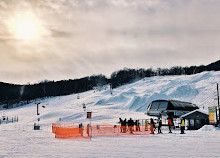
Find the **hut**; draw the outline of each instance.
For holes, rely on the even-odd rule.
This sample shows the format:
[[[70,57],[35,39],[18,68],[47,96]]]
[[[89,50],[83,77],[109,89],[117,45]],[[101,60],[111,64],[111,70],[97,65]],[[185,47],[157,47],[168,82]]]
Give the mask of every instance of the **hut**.
[[[185,121],[186,119],[188,123],[187,124],[187,129],[190,130],[197,130],[205,125],[209,124],[209,117],[208,112],[198,109],[195,110],[181,116],[181,118],[185,119]]]

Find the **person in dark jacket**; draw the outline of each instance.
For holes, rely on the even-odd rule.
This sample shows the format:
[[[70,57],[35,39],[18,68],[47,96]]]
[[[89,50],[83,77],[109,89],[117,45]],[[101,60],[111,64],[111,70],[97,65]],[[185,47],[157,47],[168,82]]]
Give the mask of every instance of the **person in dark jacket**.
[[[163,120],[159,119],[158,124],[158,134],[161,133],[162,133],[161,130],[162,125],[162,121]]]
[[[81,122],[79,125],[79,132],[81,135],[82,137],[83,135],[83,126]]]
[[[123,130],[123,121],[120,117],[119,120],[119,124],[121,125],[120,127],[120,131],[122,134]]]
[[[123,120],[121,124],[122,126],[122,132],[125,133],[126,133],[127,128],[126,127],[127,121],[125,117],[124,122]]]
[[[128,121],[128,125],[130,133],[134,133],[133,132],[134,121],[130,118]]]
[[[139,120],[136,120],[134,124],[135,124],[136,128],[136,131],[140,131],[140,124]]]
[[[151,117],[150,122],[151,126],[152,124],[154,131],[155,129],[155,123],[153,119]]]

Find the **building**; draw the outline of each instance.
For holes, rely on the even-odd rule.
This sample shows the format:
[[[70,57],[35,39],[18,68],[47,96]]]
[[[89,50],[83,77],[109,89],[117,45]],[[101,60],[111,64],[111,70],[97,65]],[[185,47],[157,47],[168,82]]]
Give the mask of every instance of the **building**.
[[[184,122],[188,122],[186,124],[187,129],[190,130],[196,130],[204,126],[205,125],[209,124],[209,116],[208,112],[203,111],[198,109],[195,110],[190,112],[186,114],[181,116],[181,118],[185,119],[186,121]]]
[[[152,116],[160,117],[163,116],[170,116],[174,118],[178,118],[183,115],[199,108],[197,105],[191,103],[185,102],[174,100],[155,100],[150,103],[147,110],[147,115]]]

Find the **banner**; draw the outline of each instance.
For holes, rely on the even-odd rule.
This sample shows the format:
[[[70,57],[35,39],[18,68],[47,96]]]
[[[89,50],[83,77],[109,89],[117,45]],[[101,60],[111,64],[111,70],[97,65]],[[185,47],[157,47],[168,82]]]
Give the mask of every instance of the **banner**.
[[[209,120],[210,124],[216,124],[217,122],[217,107],[215,106],[211,107],[208,107],[209,113]]]
[[[91,113],[93,112],[87,112],[87,119],[91,119]]]

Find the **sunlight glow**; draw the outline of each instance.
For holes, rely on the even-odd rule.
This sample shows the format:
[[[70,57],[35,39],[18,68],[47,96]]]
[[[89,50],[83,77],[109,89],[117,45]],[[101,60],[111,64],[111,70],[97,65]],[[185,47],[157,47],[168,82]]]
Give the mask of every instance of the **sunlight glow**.
[[[16,34],[19,38],[24,39],[32,39],[37,37],[38,33],[38,29],[36,25],[34,25],[34,23],[30,21],[26,20],[25,20],[18,22],[18,23],[16,27]]]
[[[41,23],[39,22],[41,22],[33,13],[25,12],[27,13],[22,13],[18,14],[10,19],[9,22],[8,26],[11,33],[16,39],[23,40],[36,40],[43,36],[46,32],[45,27],[44,29]]]

